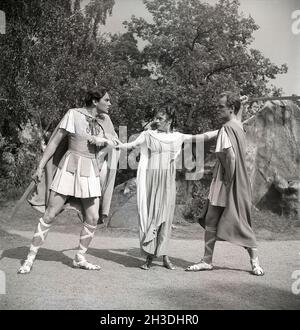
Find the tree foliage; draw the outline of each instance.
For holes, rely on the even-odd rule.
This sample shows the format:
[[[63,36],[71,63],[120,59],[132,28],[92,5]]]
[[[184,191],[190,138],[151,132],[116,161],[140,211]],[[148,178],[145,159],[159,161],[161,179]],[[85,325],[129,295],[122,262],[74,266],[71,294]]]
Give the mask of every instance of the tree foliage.
[[[125,22],[126,32],[112,35],[101,33],[101,27],[112,12],[114,0],[91,0],[85,8],[80,0],[1,0],[0,8],[6,13],[7,23],[6,35],[0,35],[0,66],[0,129],[1,161],[0,174],[6,186],[8,176],[11,184],[21,186],[25,183],[14,175],[8,168],[27,168],[22,172],[25,178],[35,166],[38,140],[46,129],[51,131],[68,108],[81,105],[82,96],[85,89],[96,84],[110,87],[113,104],[111,116],[117,130],[120,125],[126,125],[129,135],[141,131],[143,124],[152,118],[155,111],[165,103],[172,103],[176,108],[179,129],[185,132],[199,132],[218,126],[213,110],[217,96],[223,90],[234,89],[243,94],[258,96],[273,93],[280,94],[280,90],[270,88],[268,82],[287,70],[286,65],[275,65],[259,51],[251,48],[254,33],[258,28],[253,19],[240,14],[238,0],[221,0],[213,6],[197,0],[143,0],[154,21],[148,22],[141,18],[133,17],[129,22]],[[32,123],[27,140],[23,136],[28,123]],[[146,46],[141,50],[141,39]]]
[[[110,79],[106,69],[111,62],[111,57],[107,38],[95,33],[99,26],[104,23],[106,18],[111,12],[114,0],[91,1],[85,9],[80,8],[80,1],[54,0],[28,0],[20,1],[14,0],[1,1],[0,9],[6,13],[7,23],[6,34],[0,36],[0,49],[2,57],[0,63],[0,93],[1,101],[0,125],[2,142],[1,155],[1,176],[5,182],[9,177],[7,168],[12,167],[17,164],[18,154],[22,148],[34,149],[39,153],[37,148],[33,148],[37,143],[36,139],[46,130],[51,130],[65,112],[70,108],[80,104],[84,89]],[[29,121],[38,132],[34,133],[35,141],[28,139],[28,145],[20,138],[20,134],[25,128]],[[18,166],[24,165],[29,170],[22,173],[29,178],[29,172],[37,165],[31,162],[26,162],[26,158]],[[18,174],[16,170],[14,180],[9,181],[18,186]]]
[[[162,89],[166,89],[165,97],[173,100],[177,106],[180,128],[194,132],[211,127],[215,121],[213,110],[217,95],[224,90],[235,90],[242,94],[259,96],[272,92],[267,83],[278,74],[285,73],[287,69],[286,65],[278,66],[274,64],[259,51],[251,48],[254,33],[258,28],[253,19],[240,14],[238,0],[221,0],[215,5],[211,5],[195,0],[143,0],[146,6],[153,16],[153,22],[149,23],[142,18],[133,17],[130,22],[125,23],[128,30],[144,40],[147,44],[142,53],[144,64],[155,69],[155,76]]]

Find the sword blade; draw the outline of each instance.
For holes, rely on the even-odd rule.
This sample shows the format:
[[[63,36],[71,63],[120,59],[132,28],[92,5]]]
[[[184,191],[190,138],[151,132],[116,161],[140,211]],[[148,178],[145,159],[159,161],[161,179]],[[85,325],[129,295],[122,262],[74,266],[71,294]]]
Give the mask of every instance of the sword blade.
[[[300,100],[300,96],[284,96],[280,97],[255,97],[249,98],[248,102],[262,101],[275,100]]]
[[[22,196],[16,204],[14,208],[10,217],[10,221],[14,217],[16,213],[19,209],[22,204],[28,196],[30,192],[31,192],[35,185],[35,183],[32,179],[32,181],[29,185],[25,191]]]

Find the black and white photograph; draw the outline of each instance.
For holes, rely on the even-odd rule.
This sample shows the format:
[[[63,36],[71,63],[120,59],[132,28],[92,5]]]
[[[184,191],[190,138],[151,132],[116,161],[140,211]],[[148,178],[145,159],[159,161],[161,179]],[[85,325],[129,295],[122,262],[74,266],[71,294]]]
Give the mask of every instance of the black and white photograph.
[[[98,326],[188,325],[201,326],[200,310],[300,310],[300,0],[0,0],[0,310],[92,310],[98,313],[95,322]]]

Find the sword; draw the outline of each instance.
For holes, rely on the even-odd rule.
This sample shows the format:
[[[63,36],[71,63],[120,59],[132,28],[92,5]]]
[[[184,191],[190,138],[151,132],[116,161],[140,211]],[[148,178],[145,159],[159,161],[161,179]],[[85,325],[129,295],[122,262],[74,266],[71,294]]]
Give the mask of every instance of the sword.
[[[250,97],[248,100],[248,104],[250,102],[260,101],[277,100],[291,100],[293,101],[300,100],[300,96],[283,96],[281,97]]]
[[[34,180],[32,180],[32,181],[29,185],[25,191],[22,196],[16,204],[14,208],[10,217],[10,220],[12,220],[16,213],[19,209],[22,204],[28,196],[29,194],[35,186],[36,184]]]

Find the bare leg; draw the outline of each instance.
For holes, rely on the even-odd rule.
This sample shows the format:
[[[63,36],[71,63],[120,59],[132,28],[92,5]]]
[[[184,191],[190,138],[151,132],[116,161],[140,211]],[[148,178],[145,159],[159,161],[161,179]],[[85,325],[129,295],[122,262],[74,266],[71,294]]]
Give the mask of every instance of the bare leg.
[[[217,239],[216,233],[218,224],[224,209],[223,207],[213,206],[209,203],[207,214],[205,220],[206,224],[205,237],[205,250],[203,259],[198,263],[187,267],[187,271],[213,270],[212,261],[215,244]]]
[[[65,203],[67,196],[62,195],[55,192],[51,190],[49,199],[49,203],[44,215],[42,219],[41,217],[36,228],[31,244],[29,252],[25,261],[17,273],[24,274],[29,273],[31,269],[39,249],[44,242],[47,236],[49,230],[51,226],[54,221],[56,216],[61,210]]]
[[[100,266],[91,264],[86,260],[85,255],[88,248],[92,240],[97,227],[97,225],[99,218],[99,198],[88,198],[86,199],[82,199],[82,204],[85,211],[85,223],[83,224],[83,228],[81,232],[80,237],[79,248],[74,260],[73,261],[73,267],[80,268],[88,270],[100,270],[101,268]]]

